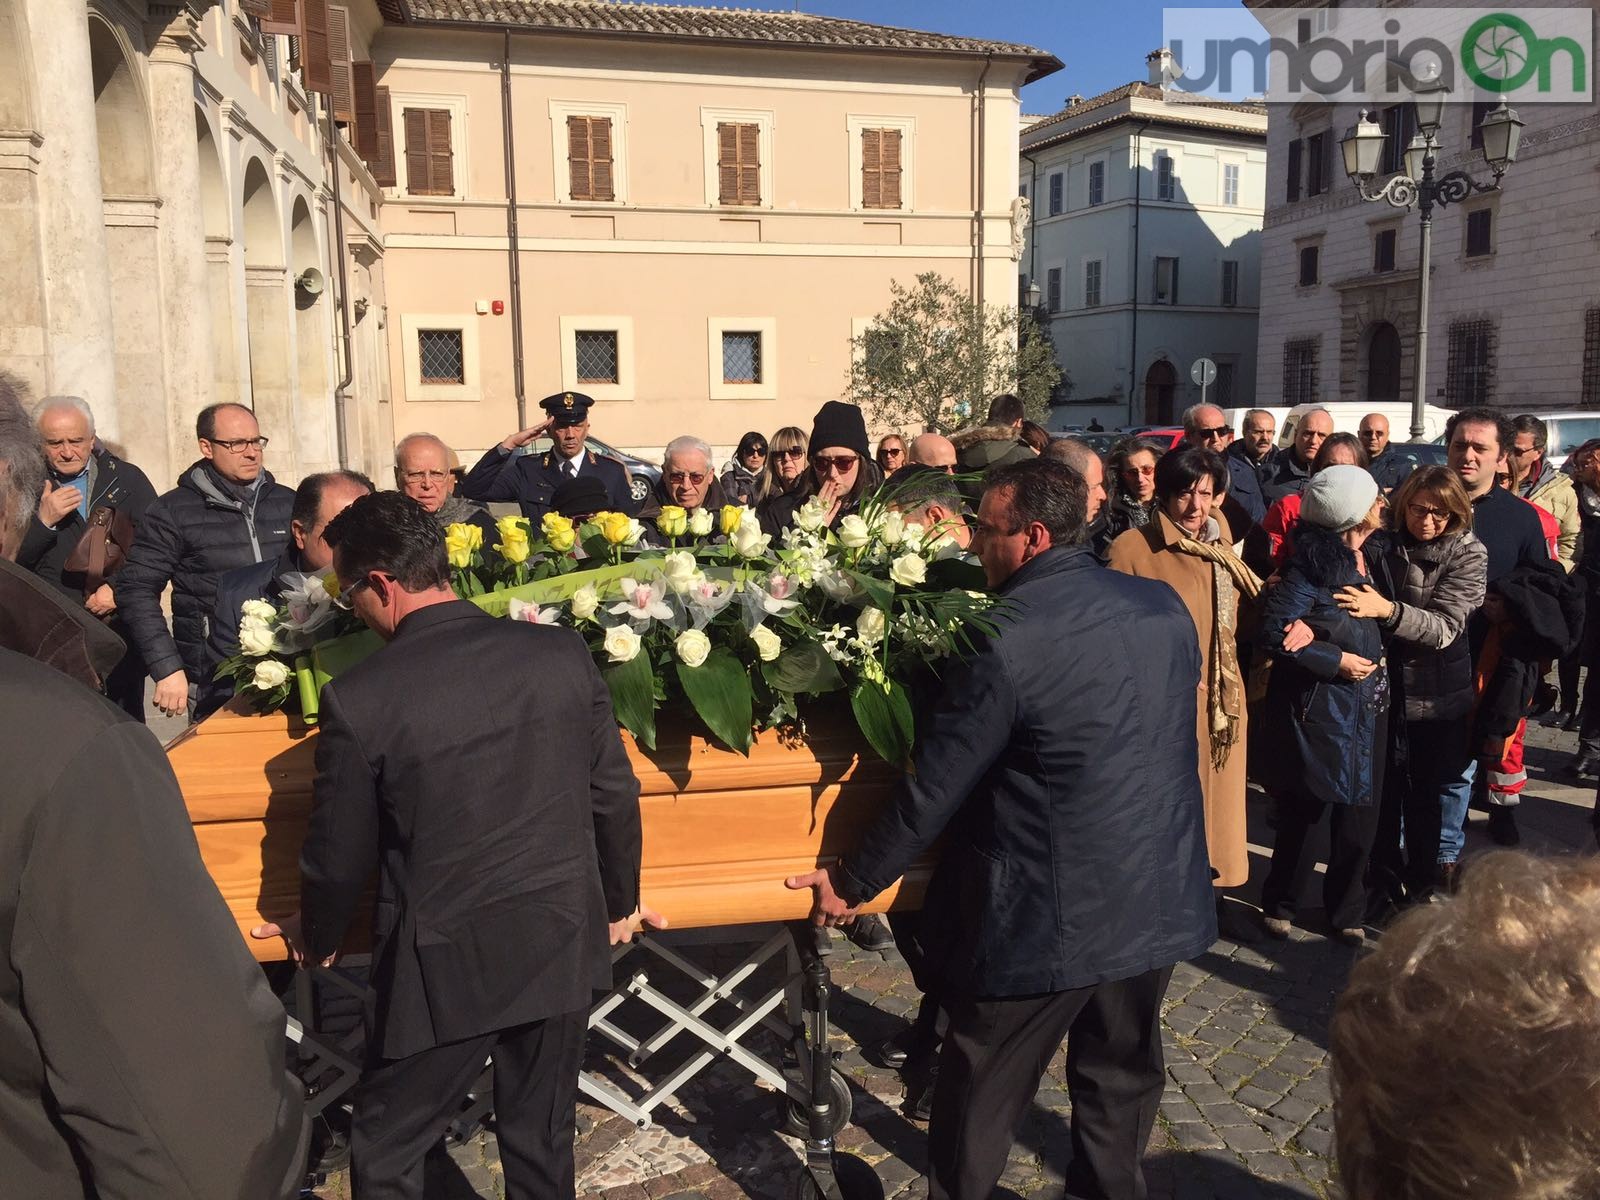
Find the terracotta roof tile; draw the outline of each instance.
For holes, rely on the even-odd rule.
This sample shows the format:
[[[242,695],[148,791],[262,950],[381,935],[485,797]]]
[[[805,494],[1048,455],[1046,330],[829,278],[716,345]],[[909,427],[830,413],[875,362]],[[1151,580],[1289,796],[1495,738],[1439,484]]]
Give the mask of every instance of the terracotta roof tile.
[[[770,45],[1014,57],[1036,59],[1035,78],[1060,69],[1061,63],[1045,51],[1026,45],[928,32],[797,12],[590,0],[378,0],[380,8],[392,22],[403,11],[403,20],[519,27],[563,33],[616,33],[692,40],[753,42]]]
[[[1022,133],[1026,135],[1069,120],[1075,121],[1089,112],[1120,102],[1134,99],[1166,103],[1174,119],[1186,124],[1205,123],[1206,114],[1232,112],[1266,116],[1265,104],[1237,103],[1217,100],[1191,93],[1179,91],[1164,91],[1161,87],[1145,82],[1132,82],[1065,108],[1026,127]]]

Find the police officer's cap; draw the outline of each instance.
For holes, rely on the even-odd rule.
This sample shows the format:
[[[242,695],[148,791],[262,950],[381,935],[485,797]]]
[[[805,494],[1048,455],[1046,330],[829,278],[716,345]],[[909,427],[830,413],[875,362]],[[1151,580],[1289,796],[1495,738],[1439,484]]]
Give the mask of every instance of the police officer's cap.
[[[552,419],[556,427],[574,426],[580,424],[588,419],[588,412],[594,401],[589,395],[573,391],[566,391],[549,396],[540,401],[540,406]]]

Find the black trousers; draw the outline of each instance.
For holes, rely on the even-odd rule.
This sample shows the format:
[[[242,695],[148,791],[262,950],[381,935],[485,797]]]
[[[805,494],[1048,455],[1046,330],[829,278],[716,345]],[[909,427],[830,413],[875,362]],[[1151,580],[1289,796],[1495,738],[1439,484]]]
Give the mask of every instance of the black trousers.
[[[1322,890],[1328,923],[1335,929],[1360,928],[1365,922],[1365,876],[1380,813],[1379,804],[1356,805],[1328,803],[1297,794],[1278,798],[1276,835],[1269,870],[1262,888],[1262,908],[1268,917],[1292,918],[1309,888],[1315,868],[1315,856],[1306,848],[1309,835],[1326,813],[1329,824],[1329,860]]]
[[[587,1028],[587,1011],[581,1010],[435,1048],[402,1059],[369,1061],[355,1093],[351,1143],[354,1200],[423,1200],[424,1156],[438,1143],[491,1053],[493,1057],[495,1128],[504,1171],[506,1200],[568,1200],[575,1195],[574,1138],[577,1083]]]
[[[1385,788],[1371,855],[1369,885],[1393,892],[1396,884],[1401,884],[1408,899],[1421,899],[1433,890],[1436,876],[1444,789],[1463,775],[1471,761],[1469,723],[1466,719],[1405,721],[1385,777]]]
[[[1073,1157],[1065,1172],[1065,1200],[1145,1200],[1146,1192],[1141,1162],[1165,1084],[1158,1009],[1171,975],[1170,966],[1127,979],[1085,988],[1021,998],[947,1000],[950,1025],[944,1041],[933,1098],[929,1142],[929,1200],[987,1200],[1006,1165],[1014,1134],[1058,1045],[1067,1039],[1067,1080],[1072,1103],[1071,1138]]]
[[[935,994],[935,981],[927,966],[924,940],[928,933],[922,910],[892,913],[888,919],[897,948],[906,962],[914,983],[922,995],[917,1013],[912,1023],[912,1042],[907,1063],[908,1073],[915,1074],[931,1063],[937,1055],[948,1024],[948,1019]]]

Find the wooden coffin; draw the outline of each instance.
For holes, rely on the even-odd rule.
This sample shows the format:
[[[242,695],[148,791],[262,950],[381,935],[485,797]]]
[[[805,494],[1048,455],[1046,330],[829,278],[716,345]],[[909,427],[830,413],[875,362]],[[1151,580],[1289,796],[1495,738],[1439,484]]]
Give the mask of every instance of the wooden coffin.
[[[785,889],[783,879],[832,860],[851,846],[889,797],[896,773],[861,746],[860,735],[848,720],[810,722],[804,741],[787,741],[775,730],[761,734],[747,758],[717,747],[699,735],[663,730],[657,751],[642,751],[625,732],[623,738],[641,785],[643,899],[678,929],[805,918],[812,894]],[[283,941],[249,939],[249,928],[299,908],[298,857],[311,806],[315,728],[284,714],[259,716],[228,707],[187,731],[167,749],[190,813],[203,859],[258,960],[285,958]],[[868,908],[917,907],[931,867],[924,861]],[[368,912],[357,918],[347,950],[358,950],[367,937]]]

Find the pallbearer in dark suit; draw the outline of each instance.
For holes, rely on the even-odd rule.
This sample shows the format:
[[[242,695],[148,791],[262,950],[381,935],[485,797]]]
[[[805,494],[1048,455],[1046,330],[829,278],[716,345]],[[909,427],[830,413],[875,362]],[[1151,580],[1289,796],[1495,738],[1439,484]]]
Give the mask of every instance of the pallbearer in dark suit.
[[[451,594],[442,536],[434,520],[402,494],[386,493],[360,498],[324,529],[347,604],[390,645],[322,689],[314,806],[301,858],[303,916],[257,930],[258,937],[283,933],[314,962],[336,954],[374,867],[378,873],[367,1062],[356,1096],[352,1140],[354,1194],[361,1200],[421,1200],[424,1160],[492,1052],[495,1064],[495,1111],[508,1200],[547,1200],[574,1195],[573,1133],[577,1079],[592,991],[610,988],[609,946],[625,940],[655,915],[639,909],[640,832],[638,786],[622,746],[605,686],[581,638],[567,631],[492,618]]]
[[[545,423],[514,433],[485,453],[464,478],[460,491],[466,498],[482,502],[518,502],[524,515],[536,524],[552,509],[554,488],[571,479],[597,477],[607,489],[609,510],[634,514],[639,506],[633,499],[627,470],[616,460],[593,453],[584,447],[589,428],[588,411],[595,401],[581,392],[563,392],[545,398],[539,405],[550,417]],[[547,433],[553,441],[552,449],[540,455],[517,455],[515,451]]]

